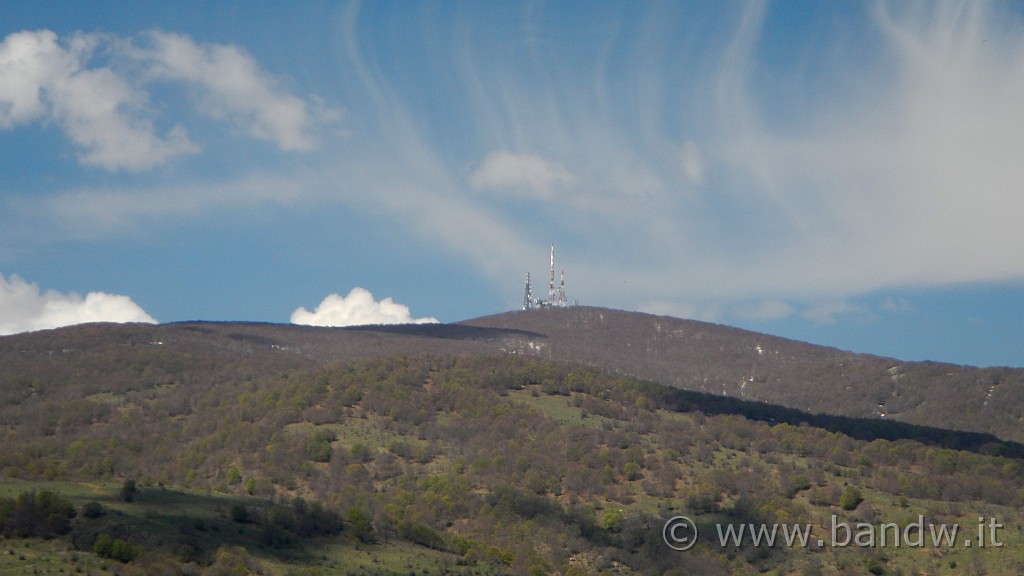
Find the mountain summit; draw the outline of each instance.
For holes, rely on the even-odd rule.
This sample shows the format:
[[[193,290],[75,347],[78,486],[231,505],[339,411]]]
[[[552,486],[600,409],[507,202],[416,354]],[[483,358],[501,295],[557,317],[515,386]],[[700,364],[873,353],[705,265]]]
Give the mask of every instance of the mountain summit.
[[[159,325],[133,324],[90,324],[0,338],[0,364],[6,368],[0,384],[25,372],[36,378],[69,370],[79,373],[90,366],[99,374],[121,372],[103,364],[123,362],[141,346],[153,353],[175,350],[203,356],[227,364],[244,357],[247,363],[270,369],[309,368],[343,360],[393,355],[509,353],[577,363],[678,388],[788,407],[808,412],[864,418],[877,418],[964,431],[990,433],[1007,440],[1024,442],[1024,370],[1013,368],[980,368],[933,362],[910,362],[830,348],[710,323],[603,308],[576,306],[501,313],[450,324],[395,325],[330,328],[243,322],[188,322]]]
[[[711,323],[609,309],[577,306],[568,308],[505,313],[466,321],[463,325],[536,334],[543,337],[505,336],[504,344],[506,351],[577,362],[679,388],[784,406],[810,412],[865,418],[884,418],[910,423],[968,431],[987,432],[1009,440],[1024,441],[1021,419],[1024,414],[1024,370],[1011,368],[981,368],[934,362],[902,362],[896,359],[855,353]]]

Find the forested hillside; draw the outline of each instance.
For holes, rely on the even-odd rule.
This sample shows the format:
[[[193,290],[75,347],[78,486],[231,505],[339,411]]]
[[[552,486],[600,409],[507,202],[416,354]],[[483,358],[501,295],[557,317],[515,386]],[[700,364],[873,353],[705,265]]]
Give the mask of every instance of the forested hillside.
[[[442,574],[1014,574],[1024,570],[1020,525],[1024,462],[1011,456],[1017,445],[992,441],[968,446],[972,451],[942,448],[942,436],[902,429],[889,440],[856,438],[879,420],[847,421],[848,433],[777,419],[763,403],[723,404],[720,397],[696,394],[574,363],[556,362],[513,351],[468,354],[467,347],[507,347],[510,342],[543,342],[542,332],[523,328],[446,328],[446,338],[374,329],[338,331],[344,339],[330,342],[295,326],[276,332],[257,325],[181,325],[169,327],[93,326],[5,339],[2,372],[0,482],[0,570],[26,570],[180,574]],[[920,520],[922,527],[961,524],[964,531],[953,545],[899,546],[831,545],[833,523],[907,526]],[[813,534],[807,546],[720,545],[713,539],[718,527],[778,522],[809,525]],[[675,551],[662,539],[665,522],[678,514],[696,520],[701,542],[686,552]],[[969,545],[981,517],[999,522],[998,546]],[[373,355],[407,338],[438,348],[418,354]],[[45,533],[26,529],[37,516],[57,522]]]
[[[570,307],[498,314],[454,324],[376,326],[329,328],[236,322],[216,323],[195,322],[160,325],[87,325],[0,338],[0,365],[8,367],[1,379],[28,372],[30,379],[53,370],[80,370],[92,364],[118,363],[123,355],[186,354],[198,359],[207,358],[229,373],[232,365],[244,360],[245,369],[309,368],[343,360],[392,355],[511,353],[580,364],[683,389],[792,408],[810,413],[849,416],[992,434],[1005,440],[1024,442],[1024,369],[1003,367],[980,368],[932,362],[908,362],[834,349],[709,323],[590,307]]]
[[[575,307],[524,312],[513,312],[466,321],[467,325],[517,331],[504,337],[508,350],[559,360],[582,362],[601,368],[686,389],[785,406],[810,412],[891,420],[961,430],[991,433],[1008,440],[1024,441],[1024,369],[1001,367],[980,368],[933,362],[909,362],[834,349],[710,323],[599,308]]]

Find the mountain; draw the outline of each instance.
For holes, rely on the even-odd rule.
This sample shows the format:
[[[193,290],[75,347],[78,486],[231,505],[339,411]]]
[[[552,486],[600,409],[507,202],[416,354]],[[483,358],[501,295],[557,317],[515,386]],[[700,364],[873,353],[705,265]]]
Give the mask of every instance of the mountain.
[[[401,354],[458,354],[509,353],[577,363],[686,390],[787,407],[810,413],[887,420],[954,430],[986,433],[1015,442],[1024,442],[1024,369],[1003,367],[981,368],[934,362],[911,362],[850,352],[705,322],[600,308],[578,306],[502,313],[456,323],[332,328],[241,322],[186,322],[161,325],[103,324],[85,325],[0,338],[0,361],[8,380],[22,369],[37,377],[71,367],[79,371],[111,362],[142,349],[153,355],[172,350],[207,358],[213,365],[241,358],[263,370],[312,367],[342,360]]]
[[[903,364],[704,323],[595,308],[579,307],[499,314],[456,324],[327,328],[236,322],[77,326],[0,338],[0,573],[114,573],[127,575],[530,574],[1016,574],[1024,570],[1021,495],[1024,491],[1024,446],[976,432],[950,432],[924,417],[961,381],[969,392],[980,378],[1001,375],[991,397],[1007,404],[1019,373],[930,364]],[[715,542],[716,532],[782,524],[804,530],[805,543]],[[890,524],[909,540],[958,525],[968,541],[898,546],[867,542],[865,534]],[[903,403],[913,393],[921,396],[912,414],[933,427],[905,424],[870,413],[880,401],[863,393],[874,385]],[[701,541],[686,553],[674,550],[685,530],[670,523],[682,515],[691,519]],[[767,404],[765,398],[784,398],[792,407]],[[869,418],[812,413],[860,414]]]
[[[934,362],[903,362],[895,359],[855,353],[704,322],[598,308],[574,307],[499,314],[467,321],[464,325],[541,334],[543,338],[511,333],[503,338],[503,347],[510,352],[533,354],[552,359],[578,362],[683,389],[784,406],[810,412],[865,418],[881,418],[928,426],[989,433],[1008,440],[1024,442],[1024,369],[999,367],[981,368]]]

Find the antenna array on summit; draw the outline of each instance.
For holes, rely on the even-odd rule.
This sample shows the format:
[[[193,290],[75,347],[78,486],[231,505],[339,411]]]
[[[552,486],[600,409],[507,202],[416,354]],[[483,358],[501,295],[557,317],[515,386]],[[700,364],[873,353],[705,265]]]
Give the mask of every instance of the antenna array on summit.
[[[539,308],[560,307],[567,307],[567,300],[565,292],[565,273],[562,269],[559,284],[556,289],[555,278],[554,244],[552,243],[550,247],[550,257],[549,261],[550,269],[548,291],[547,299],[539,299],[534,297],[531,285],[530,273],[526,272],[523,304],[522,309],[527,310]]]

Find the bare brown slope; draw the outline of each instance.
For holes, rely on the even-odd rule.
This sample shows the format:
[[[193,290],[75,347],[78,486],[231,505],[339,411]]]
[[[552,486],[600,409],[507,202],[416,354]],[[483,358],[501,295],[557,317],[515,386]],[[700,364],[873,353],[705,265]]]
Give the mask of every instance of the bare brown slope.
[[[499,314],[466,321],[465,325],[542,333],[544,338],[518,336],[506,338],[506,349],[553,359],[576,361],[681,388],[770,403],[812,412],[871,418],[886,418],[930,426],[992,433],[1003,438],[1024,441],[1024,369],[979,368],[929,362],[903,362],[893,359],[854,353],[704,322],[590,307],[575,307]]]

